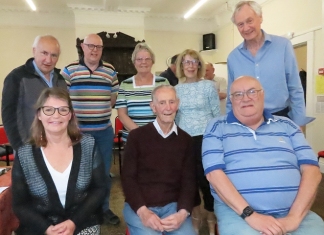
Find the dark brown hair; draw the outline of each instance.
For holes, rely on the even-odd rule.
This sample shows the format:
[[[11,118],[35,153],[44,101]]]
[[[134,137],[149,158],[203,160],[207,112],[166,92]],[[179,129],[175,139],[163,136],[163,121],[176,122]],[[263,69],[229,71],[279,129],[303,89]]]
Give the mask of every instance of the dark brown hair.
[[[68,91],[65,89],[56,87],[54,88],[48,88],[42,91],[34,107],[35,107],[36,111],[34,119],[31,128],[31,134],[30,143],[34,144],[38,147],[42,146],[45,147],[48,143],[45,132],[44,127],[41,121],[39,120],[38,115],[47,99],[51,97],[63,100],[67,102],[70,109],[71,114],[71,118],[68,123],[67,130],[68,135],[71,140],[73,146],[80,141],[82,135],[78,127],[77,123],[77,119],[75,115],[70,97]]]

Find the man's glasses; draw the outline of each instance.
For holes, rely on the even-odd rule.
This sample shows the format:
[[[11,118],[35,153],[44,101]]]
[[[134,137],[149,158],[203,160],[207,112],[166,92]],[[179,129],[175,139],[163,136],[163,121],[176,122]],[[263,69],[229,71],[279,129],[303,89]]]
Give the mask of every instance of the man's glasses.
[[[242,100],[245,94],[246,94],[248,98],[253,99],[257,97],[258,93],[259,92],[263,90],[261,89],[253,89],[255,88],[248,90],[244,92],[242,91],[235,92],[231,94],[231,98],[232,96],[234,100],[238,101]]]
[[[103,46],[101,45],[88,44],[82,43],[85,45],[87,45],[90,50],[94,50],[94,48],[97,48],[97,50],[102,50],[103,48]]]
[[[136,60],[135,58],[136,62],[140,63],[145,62],[147,63],[153,60],[150,58],[136,58]]]
[[[188,65],[197,66],[201,63],[200,62],[199,60],[183,60],[182,63],[184,66],[190,66]]]
[[[41,107],[41,108],[43,112],[46,116],[51,116],[55,113],[56,109],[60,115],[65,116],[69,114],[70,112],[70,108],[67,106],[62,106],[57,108],[50,106],[45,106]]]

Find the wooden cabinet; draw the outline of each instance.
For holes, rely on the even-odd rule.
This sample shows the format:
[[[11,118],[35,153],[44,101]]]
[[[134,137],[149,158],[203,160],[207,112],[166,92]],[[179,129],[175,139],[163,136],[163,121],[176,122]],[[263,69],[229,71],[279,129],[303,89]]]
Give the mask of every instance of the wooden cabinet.
[[[125,34],[121,32],[113,33],[108,33],[104,31],[96,34],[102,38],[104,49],[103,47],[102,60],[103,60],[113,65],[118,73],[118,78],[119,82],[120,82],[136,74],[135,68],[131,60],[131,56],[136,45],[140,42],[145,42],[144,40],[140,41],[135,41],[135,38]],[[83,52],[81,48],[82,39],[77,38],[76,43],[77,50],[80,58],[83,56]]]

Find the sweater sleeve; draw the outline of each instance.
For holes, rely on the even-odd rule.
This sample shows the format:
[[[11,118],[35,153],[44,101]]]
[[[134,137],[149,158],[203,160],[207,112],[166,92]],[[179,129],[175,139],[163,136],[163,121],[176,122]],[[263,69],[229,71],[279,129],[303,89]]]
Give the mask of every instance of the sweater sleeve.
[[[177,206],[178,206],[177,210],[184,209],[185,209],[190,212],[192,211],[194,204],[195,196],[197,188],[196,177],[196,167],[194,153],[193,155],[192,139],[189,137],[190,138],[186,139],[188,144],[187,145],[185,156],[186,156],[184,161],[183,164],[181,182],[179,197]]]
[[[12,202],[13,210],[20,222],[20,224],[29,225],[28,227],[33,230],[34,234],[44,234],[47,229],[52,223],[44,217],[44,216],[37,212],[33,206],[32,200],[32,196],[30,195],[28,186],[21,165],[18,154],[17,154],[14,161],[14,165],[12,171]]]
[[[12,147],[16,150],[23,145],[23,140],[19,133],[17,120],[18,112],[17,113],[18,108],[20,87],[20,83],[21,79],[18,75],[18,71],[19,70],[15,69],[5,78],[4,83],[2,94],[2,108],[1,112],[3,124],[8,138],[10,143]]]
[[[125,148],[124,159],[123,163],[121,179],[122,181],[122,185],[125,197],[125,201],[128,203],[135,213],[141,206],[145,205],[145,201],[137,181],[138,161],[139,155],[137,139],[138,139],[134,132],[135,131],[131,131],[127,139],[127,144]]]
[[[72,214],[70,219],[75,223],[76,227],[82,227],[83,223],[88,220],[90,214],[93,214],[93,212],[98,210],[99,207],[101,207],[108,190],[107,185],[108,185],[104,167],[103,160],[98,148],[94,146],[93,157],[93,163],[92,178],[91,183],[89,187],[87,195],[84,201],[79,206],[77,210]]]

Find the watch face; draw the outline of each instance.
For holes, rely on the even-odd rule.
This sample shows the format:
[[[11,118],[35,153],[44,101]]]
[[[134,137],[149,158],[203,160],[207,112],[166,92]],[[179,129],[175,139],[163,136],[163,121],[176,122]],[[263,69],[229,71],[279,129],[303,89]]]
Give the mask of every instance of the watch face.
[[[243,211],[243,212],[246,216],[250,216],[254,211],[252,208],[248,206],[249,207],[246,207]]]

